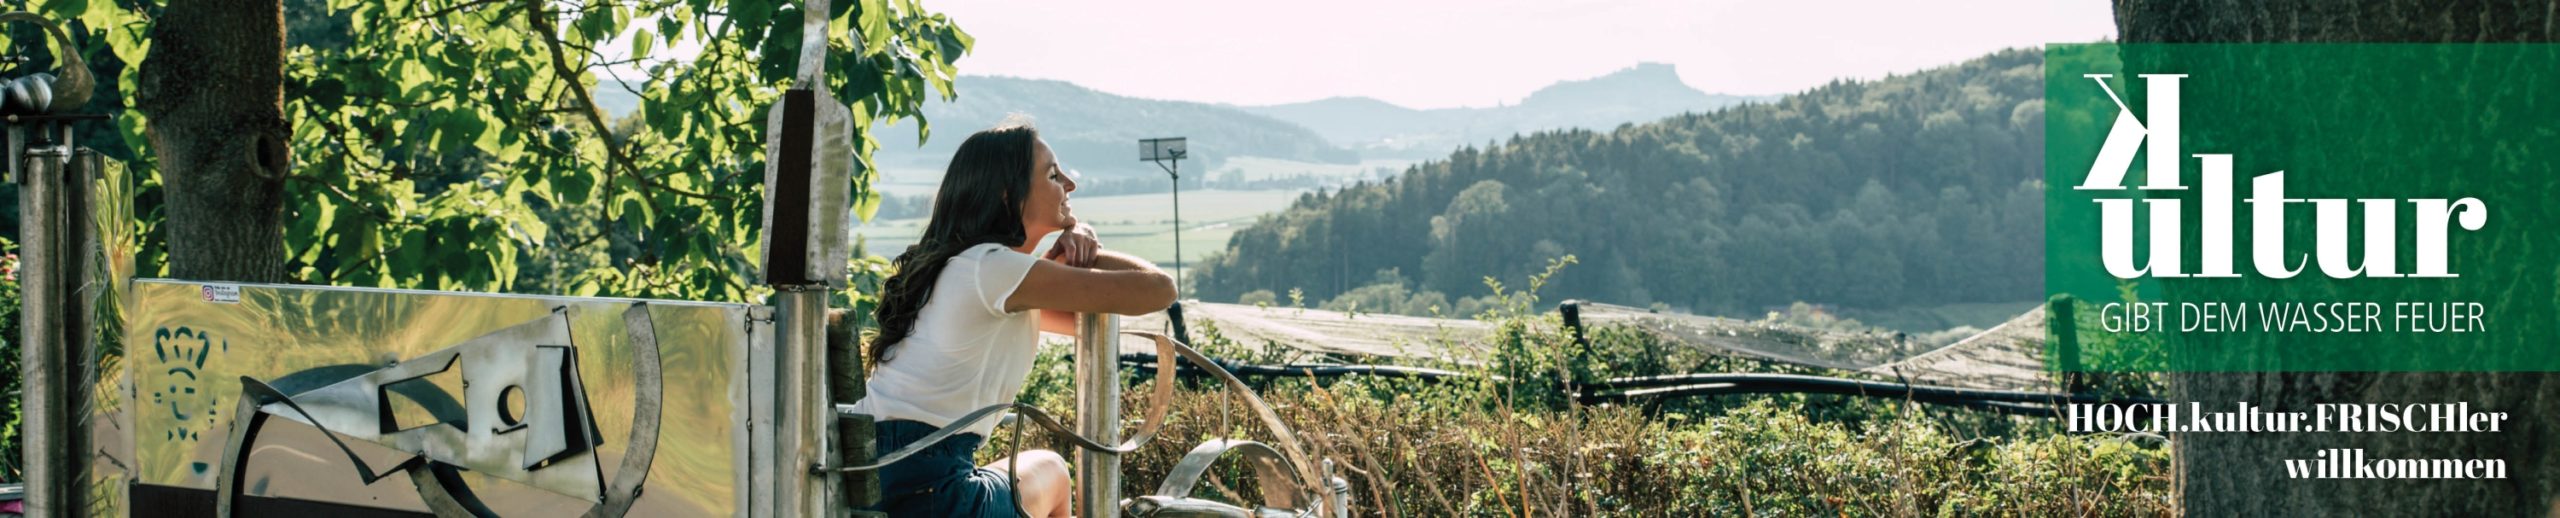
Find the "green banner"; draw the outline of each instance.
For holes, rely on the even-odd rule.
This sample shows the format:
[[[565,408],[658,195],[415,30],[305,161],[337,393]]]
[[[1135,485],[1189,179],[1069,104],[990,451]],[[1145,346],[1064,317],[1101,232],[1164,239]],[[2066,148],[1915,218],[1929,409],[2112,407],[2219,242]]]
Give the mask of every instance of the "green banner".
[[[2560,46],[2495,44],[2258,44],[2166,45],[2049,45],[2045,71],[2047,292],[2055,298],[2047,354],[2049,369],[2078,371],[2560,371],[2560,299],[2560,215],[2547,205],[2560,188]]]

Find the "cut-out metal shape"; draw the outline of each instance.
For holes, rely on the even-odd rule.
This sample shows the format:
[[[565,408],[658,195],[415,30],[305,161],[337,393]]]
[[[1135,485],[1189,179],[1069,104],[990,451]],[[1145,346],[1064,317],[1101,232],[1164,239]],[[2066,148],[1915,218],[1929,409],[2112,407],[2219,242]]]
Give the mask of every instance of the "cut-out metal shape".
[[[374,443],[510,481],[593,502],[601,502],[604,491],[597,459],[586,453],[602,443],[574,365],[574,350],[564,312],[551,314],[335,384],[288,396],[309,414],[291,411],[284,402],[267,403],[257,411],[320,427],[337,436]],[[442,373],[449,369],[460,369],[466,419],[455,426],[420,426],[401,430],[391,411],[389,385]],[[514,426],[505,426],[500,394],[519,386],[524,391],[528,413]]]
[[[620,516],[637,497],[654,456],[660,379],[655,335],[645,304],[634,304],[623,315],[640,356],[634,361],[640,387],[630,446],[609,489],[594,451],[604,443],[578,372],[577,348],[571,340],[565,306],[541,318],[493,332],[417,358],[290,396],[255,378],[241,377],[242,397],[218,490],[218,511],[227,514],[245,468],[245,450],[270,415],[318,427],[352,462],[363,482],[370,484],[396,472],[407,471],[439,514],[490,515],[455,475],[453,468],[467,469],[594,503],[588,516]],[[431,423],[400,422],[391,402],[431,377],[457,368],[462,381],[462,414]],[[343,438],[370,442],[418,455],[378,472],[347,446]],[[431,474],[417,468],[439,466]]]

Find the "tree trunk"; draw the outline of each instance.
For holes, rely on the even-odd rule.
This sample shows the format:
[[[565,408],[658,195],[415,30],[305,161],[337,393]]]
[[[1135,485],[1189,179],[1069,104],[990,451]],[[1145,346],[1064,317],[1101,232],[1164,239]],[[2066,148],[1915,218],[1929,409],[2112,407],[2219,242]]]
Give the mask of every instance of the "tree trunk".
[[[277,283],[285,279],[282,234],[283,182],[287,174],[289,127],[282,110],[283,22],[281,0],[179,0],[171,2],[154,28],[152,51],[140,65],[137,107],[149,117],[147,132],[166,185],[166,232],[171,276],[182,279]]]
[[[2195,516],[2330,515],[2417,516],[2511,516],[2560,514],[2560,423],[2560,376],[2548,373],[2271,373],[2173,374],[2170,393],[2179,401],[2200,401],[2209,409],[2230,409],[2237,401],[2284,411],[2307,411],[2319,403],[2393,403],[2472,402],[2476,411],[2506,411],[2512,417],[2498,433],[2201,433],[2176,436],[2177,477],[2184,511]],[[2329,1],[2325,0],[2116,0],[2115,13],[2121,41],[2128,43],[2254,42],[2549,42],[2560,38],[2560,2],[2503,1],[2445,2],[2410,0]],[[2390,458],[2497,458],[2509,463],[2508,480],[2293,480],[2285,477],[2281,459],[2303,458],[2322,448],[2362,448]]]

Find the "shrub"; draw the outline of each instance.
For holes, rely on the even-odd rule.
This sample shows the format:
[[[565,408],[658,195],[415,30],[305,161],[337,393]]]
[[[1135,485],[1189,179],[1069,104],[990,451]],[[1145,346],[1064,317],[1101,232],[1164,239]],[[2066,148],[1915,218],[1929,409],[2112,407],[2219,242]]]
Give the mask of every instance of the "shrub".
[[[1545,388],[1563,380],[1701,372],[1779,372],[1838,375],[1843,373],[1722,356],[1669,346],[1640,331],[1607,327],[1591,330],[1588,356],[1553,316],[1531,314],[1543,274],[1524,291],[1505,293],[1495,284],[1495,357],[1475,365],[1430,365],[1501,377],[1449,382],[1365,377],[1248,380],[1314,454],[1340,462],[1335,474],[1351,482],[1355,514],[1363,516],[1742,516],[1937,516],[2172,515],[2167,451],[2105,437],[2062,435],[2053,422],[1919,406],[1886,399],[1778,394],[1686,399],[1630,406],[1586,406]],[[1270,441],[1271,435],[1241,403],[1213,383],[1184,383],[1157,443],[1122,458],[1122,495],[1150,494],[1190,446],[1220,437]],[[1059,346],[1042,353],[1025,399],[1072,419],[1072,390]],[[1260,489],[1244,467],[1223,462],[1207,474],[1192,496],[1250,504]],[[1208,325],[1195,324],[1200,349],[1213,355],[1277,363],[1279,352],[1236,345]],[[1124,412],[1131,418],[1148,408],[1146,373],[1124,368]],[[1012,450],[1005,429],[980,451],[980,462],[993,462]],[[1026,435],[1032,446],[1068,451],[1067,444]]]

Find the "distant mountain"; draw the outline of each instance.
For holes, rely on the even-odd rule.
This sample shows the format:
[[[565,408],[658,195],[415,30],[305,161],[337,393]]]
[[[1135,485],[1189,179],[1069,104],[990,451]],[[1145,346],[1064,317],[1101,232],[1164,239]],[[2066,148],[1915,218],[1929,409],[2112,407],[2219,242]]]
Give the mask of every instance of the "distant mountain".
[[[933,134],[920,149],[912,121],[872,129],[882,145],[878,155],[888,166],[940,170],[969,133],[992,126],[1017,113],[1031,117],[1049,145],[1069,167],[1103,177],[1143,175],[1160,178],[1162,174],[1154,165],[1138,160],[1137,140],[1144,138],[1186,136],[1189,154],[1202,160],[1183,164],[1186,171],[1209,171],[1230,158],[1252,156],[1318,163],[1357,164],[1360,157],[1302,126],[1224,106],[1203,103],[1141,99],[1105,93],[1061,81],[988,76],[962,76],[956,86],[958,102],[929,101],[923,109]]]
[[[1574,128],[1605,130],[1627,123],[1645,123],[1684,113],[1699,113],[1746,102],[1775,100],[1778,96],[1744,96],[1704,93],[1681,82],[1672,64],[1644,63],[1597,78],[1562,82],[1537,90],[1516,105],[1487,108],[1460,108],[1416,110],[1365,97],[1340,97],[1283,105],[1241,107],[1237,109],[1303,125],[1370,158],[1423,158],[1444,156],[1452,149],[1541,131]]]
[[[1424,159],[1442,157],[1454,149],[1542,131],[1575,128],[1606,130],[1628,123],[1647,123],[1683,113],[1701,113],[1746,102],[1775,100],[1776,96],[1741,96],[1704,93],[1681,82],[1672,65],[1647,63],[1591,79],[1560,82],[1535,91],[1515,106],[1416,110],[1365,97],[1344,97],[1281,105],[1252,107],[1136,98],[1101,92],[1062,81],[967,75],[958,78],[958,101],[931,100],[923,108],[934,134],[920,148],[912,120],[872,129],[881,146],[875,158],[892,171],[939,172],[964,137],[1017,113],[1031,116],[1047,141],[1071,167],[1100,178],[1162,178],[1154,166],[1136,159],[1136,141],[1141,138],[1186,136],[1194,161],[1183,164],[1185,171],[1215,171],[1231,158],[1258,157],[1321,164],[1355,164],[1364,159]],[[604,81],[595,91],[599,104],[618,117],[635,111],[640,100],[616,81]]]
[[[1400,136],[1429,134],[1447,125],[1442,115],[1404,107],[1367,97],[1334,97],[1315,101],[1268,106],[1238,107],[1245,111],[1299,124],[1327,136],[1337,144],[1349,146],[1373,145]]]
[[[941,171],[960,142],[977,130],[988,128],[1017,113],[1029,116],[1063,162],[1084,173],[1104,177],[1143,176],[1160,179],[1163,172],[1137,158],[1137,139],[1175,136],[1186,137],[1189,153],[1203,161],[1184,163],[1185,171],[1210,171],[1228,159],[1249,156],[1328,164],[1358,164],[1359,156],[1298,125],[1214,104],[1143,99],[1109,94],[1060,81],[990,76],[962,76],[956,86],[960,101],[928,100],[923,111],[933,133],[920,149],[913,120],[872,128],[872,135],[881,141],[875,157],[884,167],[915,171]],[[598,104],[617,118],[637,111],[641,100],[616,81],[606,80],[595,91]]]

